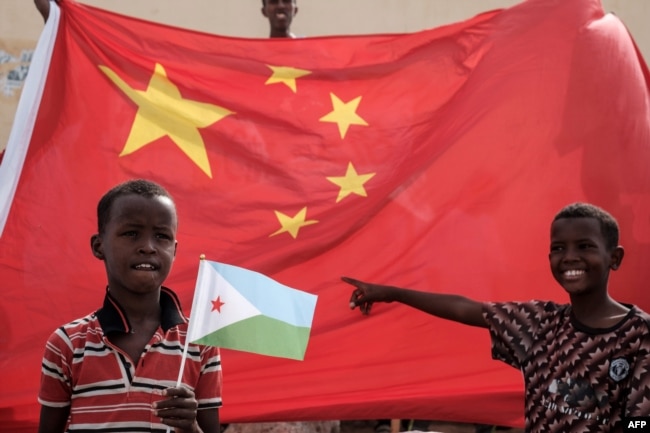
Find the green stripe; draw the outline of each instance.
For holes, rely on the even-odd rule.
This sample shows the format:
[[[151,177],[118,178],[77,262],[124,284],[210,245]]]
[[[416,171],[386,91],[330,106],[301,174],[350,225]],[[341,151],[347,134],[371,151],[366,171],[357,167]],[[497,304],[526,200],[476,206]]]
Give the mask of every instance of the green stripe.
[[[310,328],[293,326],[284,322],[260,315],[234,323],[192,342],[200,344],[232,349],[292,359],[303,360],[310,333]]]

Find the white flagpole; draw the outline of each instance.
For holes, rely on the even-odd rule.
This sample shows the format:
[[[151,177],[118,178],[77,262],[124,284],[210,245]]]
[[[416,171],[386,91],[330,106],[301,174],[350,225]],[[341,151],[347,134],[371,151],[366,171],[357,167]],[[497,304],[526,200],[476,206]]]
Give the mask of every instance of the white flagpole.
[[[190,316],[190,322],[188,325],[188,329],[183,350],[179,372],[176,384],[176,387],[179,387],[182,383],[182,379],[186,362],[186,361],[190,339],[189,336],[190,336],[191,320]],[[200,258],[200,262],[199,269],[200,269],[202,261],[205,260],[205,255],[201,253]],[[172,427],[168,426],[166,432],[169,433],[171,432],[171,428]],[[194,298],[196,295],[196,287],[195,291]]]
[[[180,386],[182,382],[182,377],[183,375],[186,362],[187,355],[189,343],[189,337],[188,339],[186,335],[186,339],[182,355],[180,368],[176,384],[176,388]],[[172,427],[168,426],[166,432],[169,433],[171,432],[171,428]]]
[[[182,378],[184,371],[184,367],[185,367],[188,350],[189,343],[189,339],[187,337],[186,339],[182,355],[180,368],[176,384],[176,388],[180,386],[182,382]]]

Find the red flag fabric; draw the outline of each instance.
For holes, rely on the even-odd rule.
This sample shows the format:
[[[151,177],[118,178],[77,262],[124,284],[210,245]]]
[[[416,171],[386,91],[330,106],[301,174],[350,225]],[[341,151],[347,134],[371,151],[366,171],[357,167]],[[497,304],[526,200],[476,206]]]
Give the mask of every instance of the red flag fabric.
[[[611,293],[617,299],[650,310],[650,300],[645,285],[650,278],[650,121],[648,71],[624,25],[594,0],[531,0],[506,10],[486,13],[460,23],[411,34],[256,40],[223,37],[163,26],[66,1],[51,16],[39,46],[38,63],[31,73],[0,171],[0,283],[2,290],[0,429],[14,432],[37,422],[40,363],[46,338],[58,326],[99,308],[106,282],[103,267],[90,253],[89,238],[96,228],[95,207],[103,192],[122,180],[144,177],[162,183],[175,197],[179,211],[178,255],[167,285],[178,293],[185,309],[189,309],[200,256],[261,272],[282,283],[320,296],[304,362],[223,350],[224,391],[223,422],[396,418],[438,419],[508,425],[523,425],[523,385],[518,371],[491,359],[488,332],[441,320],[396,304],[376,305],[368,318],[348,309],[350,287],[340,282],[340,275],[414,288],[461,294],[481,300],[567,299],[547,269],[549,222],[562,205],[585,200],[609,209],[619,220],[626,253],[622,268],[612,276]]]

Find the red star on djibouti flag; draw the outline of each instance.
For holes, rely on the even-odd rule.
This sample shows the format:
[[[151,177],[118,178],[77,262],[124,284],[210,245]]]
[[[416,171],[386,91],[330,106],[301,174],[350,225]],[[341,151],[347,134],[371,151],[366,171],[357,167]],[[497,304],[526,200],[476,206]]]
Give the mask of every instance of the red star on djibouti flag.
[[[215,310],[220,313],[221,312],[221,308],[225,303],[221,301],[220,296],[218,296],[215,300],[211,301],[213,306],[211,311],[215,311]]]

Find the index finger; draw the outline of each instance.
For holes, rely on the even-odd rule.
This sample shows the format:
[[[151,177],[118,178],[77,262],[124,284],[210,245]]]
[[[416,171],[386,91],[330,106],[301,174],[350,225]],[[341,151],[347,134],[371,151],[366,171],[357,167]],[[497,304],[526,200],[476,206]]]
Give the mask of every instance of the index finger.
[[[191,398],[195,397],[193,391],[186,387],[181,385],[181,386],[174,387],[172,388],[168,388],[164,390],[164,395],[168,396],[169,397],[176,397]]]
[[[352,285],[357,286],[361,283],[361,281],[345,276],[343,276],[342,275],[341,280],[347,283]]]

